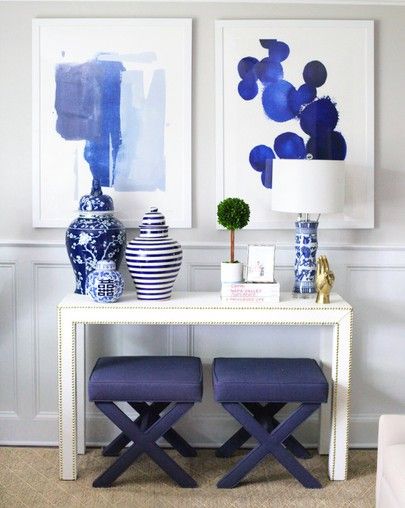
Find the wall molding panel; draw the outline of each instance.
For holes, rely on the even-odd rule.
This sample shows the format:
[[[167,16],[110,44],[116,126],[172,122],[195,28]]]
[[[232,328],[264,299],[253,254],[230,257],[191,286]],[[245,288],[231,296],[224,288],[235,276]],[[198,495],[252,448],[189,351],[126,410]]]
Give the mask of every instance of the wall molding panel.
[[[33,290],[33,297],[32,301],[33,311],[33,345],[35,357],[35,361],[32,369],[34,392],[34,407],[35,417],[47,416],[55,414],[55,411],[45,411],[41,410],[41,398],[43,395],[43,388],[41,389],[40,379],[44,363],[47,370],[48,370],[49,361],[44,362],[43,355],[41,355],[41,350],[42,322],[40,312],[43,311],[44,296],[41,292],[51,290],[47,281],[49,279],[50,271],[54,271],[57,279],[59,279],[58,275],[61,270],[70,270],[70,262],[63,263],[57,262],[42,262],[32,261]]]
[[[2,321],[0,340],[0,365],[4,367],[5,396],[0,395],[0,444],[19,445],[57,445],[56,352],[56,305],[63,295],[74,289],[73,276],[63,244],[0,243],[0,245],[0,306]],[[353,360],[351,447],[372,447],[376,445],[379,414],[401,412],[405,406],[405,393],[397,388],[405,383],[401,360],[405,355],[405,344],[402,339],[405,276],[404,247],[390,246],[335,246],[322,246],[321,254],[327,254],[336,276],[336,290],[355,306],[355,324]],[[321,340],[321,330],[286,327],[192,327],[186,326],[160,327],[123,327],[93,326],[88,328],[86,344],[86,367],[89,372],[98,356],[109,354],[195,354],[203,359],[205,376],[204,399],[182,423],[184,432],[198,446],[215,446],[234,429],[232,420],[212,401],[210,363],[213,357],[223,355],[307,355],[317,357]],[[220,261],[227,258],[228,244],[183,244],[184,262],[175,287],[179,290],[217,290],[220,286]],[[286,292],[292,287],[294,252],[293,246],[281,245],[276,254],[276,276]],[[113,435],[114,429],[88,403],[88,444],[100,444]],[[315,445],[317,422],[314,417],[303,430],[302,438],[309,445]],[[245,262],[246,246],[238,245],[237,251],[239,260]],[[124,265],[123,270],[128,290],[134,287]]]
[[[0,393],[0,418],[18,418],[18,411],[17,388],[18,384],[17,345],[17,299],[16,276],[16,262],[0,262],[0,320],[1,324],[0,329],[2,330],[0,342],[0,385],[4,389]]]
[[[216,291],[220,285],[220,277],[221,269],[219,264],[210,262],[212,263],[189,263],[187,266],[187,290],[191,291],[195,291],[198,286],[198,282],[197,278],[199,274],[199,272],[203,275],[211,274],[211,279],[208,275],[208,283],[213,280],[212,275],[216,274],[217,276],[214,282],[216,287],[215,288]],[[211,290],[210,288],[205,290]],[[214,290],[214,288],[211,289]]]

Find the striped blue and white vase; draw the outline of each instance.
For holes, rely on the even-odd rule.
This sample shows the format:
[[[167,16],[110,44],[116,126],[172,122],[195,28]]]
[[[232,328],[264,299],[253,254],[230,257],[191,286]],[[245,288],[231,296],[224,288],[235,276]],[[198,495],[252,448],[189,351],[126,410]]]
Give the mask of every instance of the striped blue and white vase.
[[[173,286],[180,269],[182,260],[182,248],[178,242],[168,237],[168,227],[165,221],[165,217],[154,206],[143,217],[142,223],[139,227],[140,234],[126,245],[126,262],[136,288],[138,300],[165,300],[170,298]]]

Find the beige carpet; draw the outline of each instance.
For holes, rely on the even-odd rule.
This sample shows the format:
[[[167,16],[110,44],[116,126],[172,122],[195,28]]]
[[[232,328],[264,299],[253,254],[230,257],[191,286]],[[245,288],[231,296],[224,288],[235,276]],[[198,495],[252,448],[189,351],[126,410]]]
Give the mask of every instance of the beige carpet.
[[[58,451],[54,448],[21,448],[1,447],[0,452],[0,506],[13,508],[23,506],[35,507],[56,506],[76,507],[80,506],[93,507],[116,506],[142,508],[220,508],[303,507],[307,508],[330,507],[374,507],[376,451],[356,450],[350,452],[350,474],[347,482],[330,482],[327,478],[327,458],[318,456],[303,462],[322,483],[325,488],[318,490],[306,490],[271,458],[264,460],[245,480],[237,489],[221,490],[215,487],[216,482],[244,452],[231,459],[216,459],[213,450],[201,450],[197,458],[187,459],[179,457],[174,451],[168,452],[195,478],[199,485],[197,489],[183,489],[176,487],[166,475],[144,455],[109,489],[92,489],[92,480],[114,460],[102,457],[99,450],[91,449],[86,455],[79,458],[79,478],[76,482],[58,481]]]

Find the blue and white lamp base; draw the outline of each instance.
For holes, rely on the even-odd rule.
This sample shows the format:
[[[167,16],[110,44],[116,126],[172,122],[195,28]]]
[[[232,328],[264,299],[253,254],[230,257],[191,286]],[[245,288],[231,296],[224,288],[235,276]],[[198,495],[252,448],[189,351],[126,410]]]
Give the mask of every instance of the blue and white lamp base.
[[[317,234],[318,222],[309,220],[300,220],[294,223],[296,227],[295,238],[295,279],[293,293],[294,297],[303,298],[308,297],[316,293],[315,283],[316,269],[316,256],[318,244],[317,239]]]

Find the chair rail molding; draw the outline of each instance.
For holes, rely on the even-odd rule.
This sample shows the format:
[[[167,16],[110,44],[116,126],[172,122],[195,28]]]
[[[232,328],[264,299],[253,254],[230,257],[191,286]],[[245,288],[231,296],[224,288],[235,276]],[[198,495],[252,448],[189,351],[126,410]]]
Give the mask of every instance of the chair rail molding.
[[[405,5],[405,0],[216,0],[216,3],[240,3],[245,4],[256,3],[279,4],[306,4],[341,5],[400,5]],[[176,3],[209,3],[213,0],[176,0]],[[147,0],[150,2],[173,3],[173,0]],[[119,2],[123,0],[88,0],[91,2],[100,1]],[[58,3],[66,0],[42,0],[41,1]],[[33,2],[38,0],[11,0],[13,2],[22,2],[24,1]],[[145,0],[131,0],[134,2],[145,2]],[[0,3],[5,2],[9,0],[0,0]],[[67,0],[69,2],[78,0]]]
[[[325,250],[342,251],[405,251],[405,244],[384,244],[348,243],[344,244],[340,243],[323,243],[321,248]],[[66,247],[64,242],[56,241],[28,240],[21,240],[8,239],[4,240],[0,240],[0,249],[5,248],[22,248],[61,248],[65,253]],[[229,250],[229,242],[207,241],[180,241],[182,247],[189,250],[202,249],[212,250],[223,249]],[[277,250],[293,250],[295,246],[290,242],[277,242]],[[247,248],[248,243],[235,243],[235,249]],[[132,238],[135,234],[134,230],[128,230],[128,238]],[[405,6],[405,0],[403,2]]]

